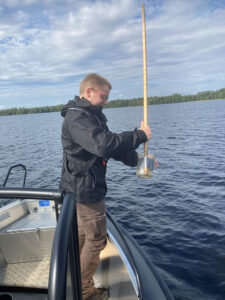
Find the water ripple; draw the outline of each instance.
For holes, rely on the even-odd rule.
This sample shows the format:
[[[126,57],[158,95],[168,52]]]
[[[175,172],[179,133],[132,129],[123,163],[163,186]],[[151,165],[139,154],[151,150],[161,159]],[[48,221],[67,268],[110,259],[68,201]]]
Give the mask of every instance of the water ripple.
[[[225,237],[225,173],[224,169],[225,161],[224,147],[225,143],[224,127],[225,107],[225,101],[206,101],[198,102],[151,106],[149,118],[154,138],[149,142],[149,152],[155,154],[159,162],[159,171],[155,170],[152,178],[147,180],[136,177],[136,170],[123,165],[118,162],[109,160],[107,177],[108,185],[107,206],[110,212],[138,242],[155,264],[177,300],[223,300],[225,293],[225,257],[224,253]],[[60,179],[62,159],[62,150],[60,140],[60,135],[62,120],[58,113],[0,117],[0,155],[1,159],[0,178],[0,184],[4,180],[8,167],[13,164],[20,163],[27,165],[28,173],[27,186],[40,187],[58,187]],[[139,126],[142,116],[142,107],[137,107],[105,110],[109,123],[110,129],[114,132],[131,129]],[[15,172],[10,184],[18,186],[18,172]],[[144,152],[141,146],[138,152]]]

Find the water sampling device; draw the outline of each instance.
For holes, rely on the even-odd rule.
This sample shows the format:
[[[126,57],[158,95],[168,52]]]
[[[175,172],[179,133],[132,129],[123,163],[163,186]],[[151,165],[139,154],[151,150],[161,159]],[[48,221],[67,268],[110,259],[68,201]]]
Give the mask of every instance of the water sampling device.
[[[152,177],[155,163],[155,159],[154,155],[148,154],[148,143],[147,141],[144,145],[144,154],[138,154],[138,160],[136,173],[138,177],[148,178]],[[143,46],[143,57],[144,89],[144,106],[143,104],[144,110],[144,125],[148,125],[148,113],[147,92],[147,64],[146,43],[146,35],[145,14],[145,10],[144,3],[142,3],[142,26]]]

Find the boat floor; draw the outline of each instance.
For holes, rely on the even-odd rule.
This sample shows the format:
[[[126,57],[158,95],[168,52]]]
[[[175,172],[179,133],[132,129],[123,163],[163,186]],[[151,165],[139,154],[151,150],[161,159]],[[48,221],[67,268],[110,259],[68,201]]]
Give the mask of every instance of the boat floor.
[[[109,288],[110,299],[113,300],[119,299],[128,300],[134,300],[138,299],[136,295],[128,273],[119,255],[117,248],[112,243],[108,241],[106,248],[102,252],[100,256],[100,262],[94,278],[96,287],[105,287]],[[49,270],[50,260],[46,259],[47,260],[33,262],[13,263],[0,268],[0,285],[4,286],[25,287],[47,289],[48,283]],[[45,295],[35,295],[29,298],[25,297],[25,293],[22,298],[22,293],[11,293],[14,297],[14,299],[47,299]]]
[[[9,264],[5,266],[0,269],[0,281],[1,285],[7,286],[18,287],[41,288],[47,289],[48,282],[50,261],[51,260],[45,260],[41,261],[16,263]]]
[[[126,300],[137,300],[138,298],[132,285],[130,277],[126,268],[122,261],[122,260],[117,249],[113,244],[108,241],[106,248],[101,252],[100,259],[100,263],[94,277],[96,287],[104,287],[109,288],[110,299],[113,300],[119,299]]]
[[[47,291],[48,285],[50,261],[51,249],[51,245],[54,234],[55,218],[55,212],[51,206],[47,207],[39,207],[41,214],[33,213],[35,207],[38,207],[38,205],[37,201],[28,201],[27,204],[32,213],[25,215],[21,215],[21,218],[16,220],[8,226],[1,230],[0,239],[0,296],[2,292],[1,286],[6,288],[11,287],[18,288],[18,293],[11,293],[15,300],[20,299],[46,299],[46,295],[39,294],[40,297],[38,298],[38,294],[29,298],[19,292],[20,287],[39,289],[43,292],[43,289]],[[100,255],[100,262],[94,277],[96,287],[104,287],[109,288],[110,300],[120,299],[125,300],[137,300],[138,298],[133,287],[129,274],[121,258],[118,250],[109,237],[107,245]],[[14,206],[5,207],[4,216],[8,213],[13,214],[12,210]]]

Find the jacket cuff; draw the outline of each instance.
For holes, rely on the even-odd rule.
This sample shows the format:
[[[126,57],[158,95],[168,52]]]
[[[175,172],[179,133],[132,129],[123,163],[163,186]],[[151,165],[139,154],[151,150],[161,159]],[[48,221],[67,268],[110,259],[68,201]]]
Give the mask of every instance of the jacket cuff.
[[[140,144],[143,143],[147,142],[147,137],[144,131],[143,130],[135,129],[135,133],[137,136],[139,140]]]

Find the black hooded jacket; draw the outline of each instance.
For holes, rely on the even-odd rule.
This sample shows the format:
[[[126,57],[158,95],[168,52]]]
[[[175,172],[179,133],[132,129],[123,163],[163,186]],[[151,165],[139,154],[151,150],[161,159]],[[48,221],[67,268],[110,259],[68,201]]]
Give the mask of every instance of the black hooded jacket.
[[[126,131],[118,134],[110,132],[106,124],[107,120],[102,111],[102,107],[92,105],[89,101],[84,98],[75,97],[75,99],[68,102],[62,109],[61,114],[64,118],[61,137],[63,149],[63,163],[61,183],[61,188],[68,192],[73,193],[76,197],[76,201],[82,203],[96,202],[102,200],[105,196],[107,189],[105,177],[106,171],[106,163],[108,159],[113,158],[122,161],[125,165],[133,166],[137,166],[137,153],[135,150],[140,144],[146,142],[147,138],[145,134],[142,130]]]

